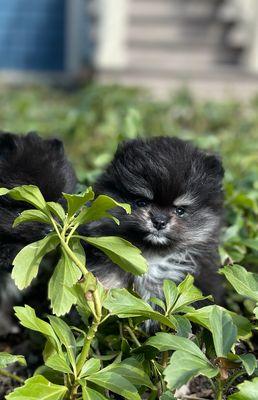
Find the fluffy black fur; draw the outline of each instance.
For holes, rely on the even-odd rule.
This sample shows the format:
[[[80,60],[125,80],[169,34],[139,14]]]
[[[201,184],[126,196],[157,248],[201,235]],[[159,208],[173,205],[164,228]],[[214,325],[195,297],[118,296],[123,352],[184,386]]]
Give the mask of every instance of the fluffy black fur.
[[[171,279],[178,283],[190,272],[196,277],[197,283],[204,293],[213,294],[217,301],[221,301],[222,289],[219,276],[216,272],[219,265],[218,246],[222,216],[223,202],[222,180],[224,172],[220,159],[216,156],[208,154],[196,148],[191,144],[176,138],[159,137],[146,140],[134,140],[123,143],[119,146],[113,160],[96,183],[94,189],[97,194],[107,194],[119,201],[131,204],[132,212],[130,216],[117,209],[115,213],[121,221],[118,227],[110,219],[84,226],[81,230],[83,234],[95,236],[118,235],[130,241],[141,249],[149,265],[149,272],[142,277],[134,277],[113,264],[97,251],[92,249],[87,258],[89,267],[107,287],[132,287],[147,300],[152,296],[161,297],[163,279]]]
[[[38,186],[47,201],[59,201],[63,192],[74,192],[76,183],[75,175],[73,170],[65,155],[63,145],[61,141],[57,139],[44,140],[35,133],[30,133],[26,135],[18,135],[2,132],[0,134],[0,187],[11,188],[22,185],[29,184]],[[7,195],[0,198],[0,298],[1,302],[0,323],[0,334],[4,333],[10,329],[6,318],[1,317],[1,312],[5,315],[9,313],[13,298],[17,293],[13,285],[8,277],[14,257],[21,249],[28,244],[44,237],[49,227],[43,224],[37,223],[28,223],[22,224],[14,228],[12,226],[14,219],[25,209],[31,208],[28,204],[10,199]]]

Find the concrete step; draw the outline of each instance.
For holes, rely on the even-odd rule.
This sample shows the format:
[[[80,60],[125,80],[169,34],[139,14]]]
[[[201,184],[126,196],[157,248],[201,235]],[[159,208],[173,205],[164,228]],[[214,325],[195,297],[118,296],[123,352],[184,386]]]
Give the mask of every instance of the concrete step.
[[[163,47],[159,46],[155,48],[151,47],[147,47],[135,46],[129,49],[128,60],[129,58],[129,66],[135,66],[139,68],[153,71],[156,69],[165,71],[173,69],[179,69],[190,65],[192,70],[201,70],[213,67],[217,65],[233,62],[234,53],[227,51],[225,54],[222,48],[212,48],[209,46],[200,46],[199,44],[196,46],[189,46],[188,44],[184,46],[178,46],[168,43]]]
[[[129,4],[129,14],[132,17],[136,17],[146,19],[155,17],[160,18],[168,15],[175,18],[182,16],[185,18],[189,17],[194,18],[194,17],[203,18],[209,18],[216,13],[218,4],[220,3],[220,0],[154,0],[131,0]]]
[[[176,23],[164,25],[157,24],[144,26],[140,25],[132,26],[128,26],[128,41],[130,45],[134,46],[137,42],[142,44],[148,45],[152,44],[156,46],[161,45],[166,42],[175,43],[199,43],[200,45],[207,44],[213,45],[218,44],[221,40],[221,26],[216,23],[206,24],[205,26],[201,25],[182,23]]]

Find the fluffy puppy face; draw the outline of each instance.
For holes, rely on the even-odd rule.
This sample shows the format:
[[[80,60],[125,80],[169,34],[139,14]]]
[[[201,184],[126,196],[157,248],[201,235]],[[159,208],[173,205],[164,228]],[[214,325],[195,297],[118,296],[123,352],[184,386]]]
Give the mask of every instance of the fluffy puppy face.
[[[63,192],[72,192],[75,188],[76,181],[74,172],[66,158],[62,143],[57,139],[44,140],[34,133],[23,136],[7,133],[0,133],[0,187],[12,188],[17,186],[29,184],[38,186],[47,201],[58,201]],[[11,240],[23,242],[29,242],[34,241],[41,237],[44,232],[45,226],[35,223],[29,223],[23,224],[14,229],[12,226],[14,219],[24,210],[31,207],[27,204],[13,200],[6,196],[0,197],[0,237],[2,241],[7,241]]]
[[[95,189],[97,193],[105,193],[120,201],[129,203],[132,207],[132,214],[127,216],[119,212],[120,225],[116,233],[130,240],[138,246],[145,248],[165,248],[182,249],[217,240],[221,220],[223,197],[222,188],[223,168],[218,158],[213,155],[209,155],[195,148],[190,143],[174,138],[160,137],[147,140],[135,140],[124,143],[119,147],[112,162],[96,184]]]

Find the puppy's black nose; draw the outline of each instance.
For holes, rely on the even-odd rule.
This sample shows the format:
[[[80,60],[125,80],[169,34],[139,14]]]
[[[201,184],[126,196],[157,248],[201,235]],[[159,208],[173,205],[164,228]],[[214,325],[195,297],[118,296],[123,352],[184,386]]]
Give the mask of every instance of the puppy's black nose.
[[[157,215],[159,216],[154,216],[151,218],[153,225],[157,230],[161,230],[165,228],[168,222],[168,218],[167,217],[162,215]]]

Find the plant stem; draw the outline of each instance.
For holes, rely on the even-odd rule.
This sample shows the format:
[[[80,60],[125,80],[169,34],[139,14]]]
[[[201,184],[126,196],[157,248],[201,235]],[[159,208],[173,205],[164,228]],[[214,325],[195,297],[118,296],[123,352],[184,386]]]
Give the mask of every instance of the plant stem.
[[[222,400],[223,398],[223,384],[221,380],[219,378],[218,381],[218,387],[216,395],[216,400]]]
[[[64,239],[58,228],[54,219],[52,217],[51,219],[52,223],[57,234],[60,240],[62,246],[69,257],[71,258],[81,271],[84,276],[88,274],[88,272],[84,264],[77,258]]]
[[[15,375],[4,369],[0,369],[0,375],[10,378],[13,380],[14,380],[20,383],[24,383],[24,379],[20,378],[19,376]]]
[[[92,341],[94,338],[101,320],[102,310],[101,304],[98,293],[98,289],[96,289],[93,293],[93,298],[95,309],[95,315],[94,320],[84,340],[84,344],[76,366],[77,372],[79,376],[80,373],[82,368],[88,357]]]
[[[76,225],[75,223],[75,225],[71,230],[68,235],[67,238],[66,242],[69,243],[69,241],[71,237],[77,228],[78,228],[79,224],[78,222]]]
[[[88,332],[85,338],[82,350],[80,354],[77,362],[76,367],[77,377],[79,375],[83,366],[88,358],[91,344],[96,334],[98,327],[101,322],[102,312],[102,306],[98,291],[98,288],[92,292],[92,294],[94,305],[94,319],[92,324],[88,331]],[[54,219],[51,218],[52,223],[57,234],[59,238],[63,249],[70,258],[76,265],[81,271],[84,278],[87,276],[88,272],[85,266],[76,256],[70,248],[68,243],[72,235],[71,231],[66,242],[65,237],[65,231],[66,227],[64,227],[61,234],[59,230]]]
[[[169,355],[168,351],[164,351],[162,355],[162,365],[164,368],[167,367],[169,356]]]
[[[142,346],[141,345],[136,336],[132,330],[128,325],[125,325],[125,329],[127,330],[131,337],[131,338],[133,341],[137,346],[138,347]]]

